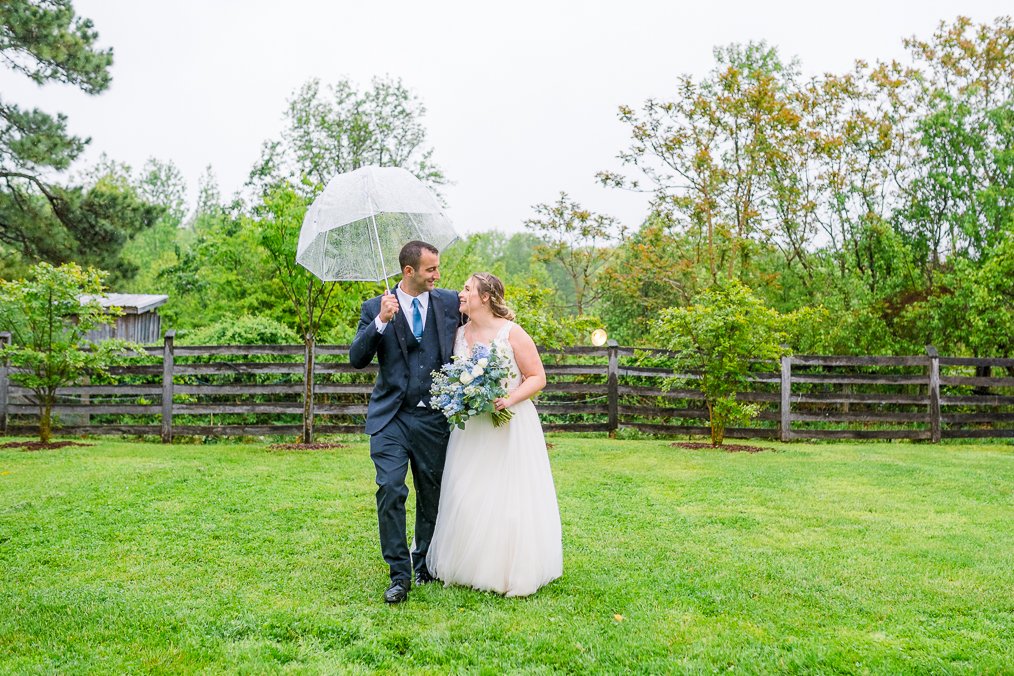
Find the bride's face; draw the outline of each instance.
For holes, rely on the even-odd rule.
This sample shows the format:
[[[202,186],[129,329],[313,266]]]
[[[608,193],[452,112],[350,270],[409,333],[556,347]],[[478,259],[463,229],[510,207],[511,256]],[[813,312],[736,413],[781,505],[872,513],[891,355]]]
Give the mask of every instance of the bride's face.
[[[478,286],[474,278],[469,278],[464,285],[463,289],[459,294],[459,311],[466,315],[471,315],[482,310],[483,304],[478,288]]]

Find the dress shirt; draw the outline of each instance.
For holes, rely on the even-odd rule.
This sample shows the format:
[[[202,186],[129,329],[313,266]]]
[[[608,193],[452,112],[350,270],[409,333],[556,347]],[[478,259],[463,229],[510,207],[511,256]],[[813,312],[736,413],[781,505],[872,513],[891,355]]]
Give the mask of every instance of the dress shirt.
[[[400,312],[405,313],[405,317],[412,318],[412,302],[414,298],[418,298],[420,302],[420,310],[422,318],[424,331],[427,317],[429,298],[429,291],[424,292],[415,297],[408,294],[403,290],[400,284],[396,286],[395,293],[398,299],[400,307]],[[383,334],[387,326],[388,322],[382,322],[378,314],[375,322],[378,333]],[[411,320],[409,320],[409,325],[411,328]]]

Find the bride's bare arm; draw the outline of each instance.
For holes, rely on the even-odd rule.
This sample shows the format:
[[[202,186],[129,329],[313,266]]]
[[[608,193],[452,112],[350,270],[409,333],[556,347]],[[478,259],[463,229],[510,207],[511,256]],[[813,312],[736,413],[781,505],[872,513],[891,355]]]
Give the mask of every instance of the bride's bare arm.
[[[510,331],[508,338],[514,353],[515,360],[523,380],[519,387],[507,397],[498,399],[493,403],[498,410],[514,405],[534,396],[546,386],[546,375],[540,356],[533,340],[520,326],[515,325]]]

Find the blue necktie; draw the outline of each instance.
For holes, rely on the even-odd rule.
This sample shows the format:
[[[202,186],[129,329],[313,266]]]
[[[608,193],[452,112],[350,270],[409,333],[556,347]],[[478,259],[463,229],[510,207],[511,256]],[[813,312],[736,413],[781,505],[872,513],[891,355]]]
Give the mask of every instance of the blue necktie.
[[[418,298],[414,298],[412,302],[413,310],[413,333],[417,341],[421,342],[423,334],[423,322],[421,312],[421,304]]]

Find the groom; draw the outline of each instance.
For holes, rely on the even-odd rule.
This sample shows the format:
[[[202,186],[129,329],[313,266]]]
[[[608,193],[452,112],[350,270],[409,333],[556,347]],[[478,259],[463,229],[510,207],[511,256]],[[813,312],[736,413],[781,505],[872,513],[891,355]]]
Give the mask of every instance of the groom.
[[[382,554],[390,569],[391,583],[384,595],[386,603],[396,603],[406,600],[414,571],[417,585],[432,581],[425,560],[435,524],[450,426],[441,412],[429,408],[431,372],[450,362],[456,331],[461,322],[458,294],[450,290],[435,288],[439,274],[439,250],[426,242],[412,241],[405,245],[398,256],[403,276],[395,291],[363,302],[357,334],[350,348],[350,363],[356,368],[365,368],[376,354],[380,369],[367,409],[366,431],[370,436],[370,451],[376,470],[378,520]],[[416,516],[414,548],[410,555],[406,539],[406,473],[410,466],[416,491]]]

